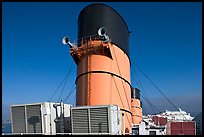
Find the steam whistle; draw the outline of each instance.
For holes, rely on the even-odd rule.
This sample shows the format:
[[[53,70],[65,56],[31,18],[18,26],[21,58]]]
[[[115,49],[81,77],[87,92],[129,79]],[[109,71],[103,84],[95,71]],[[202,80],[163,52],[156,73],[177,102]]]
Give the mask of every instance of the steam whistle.
[[[78,48],[75,44],[71,43],[68,37],[66,36],[62,39],[62,43],[65,45],[67,45],[67,43],[70,47],[71,48]]]
[[[107,34],[106,35],[107,31],[105,27],[101,27],[100,29],[99,27],[98,34],[100,37],[104,42],[108,42],[110,39],[108,35]]]

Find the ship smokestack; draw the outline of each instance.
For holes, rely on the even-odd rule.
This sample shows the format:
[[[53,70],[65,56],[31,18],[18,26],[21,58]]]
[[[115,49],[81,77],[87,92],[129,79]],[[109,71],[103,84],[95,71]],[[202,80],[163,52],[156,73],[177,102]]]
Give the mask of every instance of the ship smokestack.
[[[131,133],[132,122],[131,111],[131,95],[130,72],[129,47],[129,31],[127,25],[124,20],[115,10],[108,6],[103,4],[92,4],[85,7],[80,13],[78,19],[78,42],[77,49],[71,48],[70,52],[77,66],[76,89],[76,106],[83,106],[106,105],[116,105],[120,107],[121,113],[121,117],[124,123],[121,132],[125,134]]]
[[[136,88],[132,88],[131,97],[131,105],[132,119],[133,125],[139,125],[142,120],[142,104],[140,100],[140,90]]]

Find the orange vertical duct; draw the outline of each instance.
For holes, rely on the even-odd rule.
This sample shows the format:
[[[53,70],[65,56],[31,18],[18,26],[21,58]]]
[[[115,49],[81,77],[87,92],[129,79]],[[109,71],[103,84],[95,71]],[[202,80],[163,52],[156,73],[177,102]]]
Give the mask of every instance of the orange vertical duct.
[[[140,99],[140,90],[136,88],[134,88],[132,89],[131,98],[131,107],[132,117],[132,121],[133,125],[139,125],[142,120],[142,109]]]

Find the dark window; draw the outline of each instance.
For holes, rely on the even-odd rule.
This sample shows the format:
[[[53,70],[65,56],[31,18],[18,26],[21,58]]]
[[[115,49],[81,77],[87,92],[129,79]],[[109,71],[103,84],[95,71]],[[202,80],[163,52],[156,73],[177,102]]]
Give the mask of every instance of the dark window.
[[[149,135],[156,135],[156,131],[149,131]]]
[[[132,128],[132,134],[135,135],[139,135],[139,128]]]

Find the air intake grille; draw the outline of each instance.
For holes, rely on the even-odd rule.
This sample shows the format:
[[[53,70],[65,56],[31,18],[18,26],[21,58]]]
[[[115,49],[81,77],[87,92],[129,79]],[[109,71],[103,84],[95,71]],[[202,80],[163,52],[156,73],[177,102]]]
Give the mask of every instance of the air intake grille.
[[[91,133],[108,133],[108,109],[106,108],[94,108],[90,109],[90,113],[91,129]]]
[[[88,109],[74,109],[72,112],[72,117],[73,121],[72,125],[73,129],[73,133],[89,133],[89,129],[88,114]]]
[[[14,106],[16,107],[12,107],[11,112],[12,110],[12,123],[13,123],[12,125],[13,131],[11,132],[16,133],[24,133],[26,132],[25,117],[25,107],[23,106]]]
[[[108,116],[108,108],[106,107],[101,107],[99,108],[78,108],[72,109],[72,132],[75,133],[109,133]]]
[[[41,104],[36,104],[38,105],[29,105],[15,106],[11,107],[12,113],[12,129],[13,127],[12,133],[42,133],[42,126],[41,109]]]
[[[28,105],[26,106],[27,114],[28,133],[42,133],[42,127],[41,112],[41,105]]]

